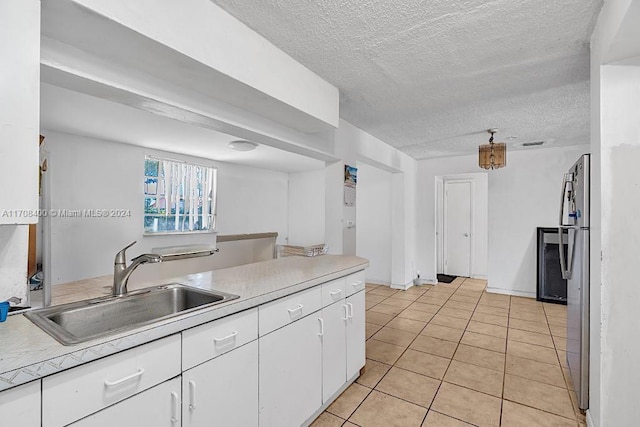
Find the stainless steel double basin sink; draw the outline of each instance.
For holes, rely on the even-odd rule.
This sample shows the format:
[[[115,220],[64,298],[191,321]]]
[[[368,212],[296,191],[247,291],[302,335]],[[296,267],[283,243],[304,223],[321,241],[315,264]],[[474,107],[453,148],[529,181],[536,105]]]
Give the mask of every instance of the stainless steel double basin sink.
[[[240,297],[238,296],[216,291],[207,291],[178,284],[171,284],[162,286],[133,291],[119,297],[104,297],[25,312],[26,317],[62,344],[71,345],[145,326],[180,315],[223,303]]]

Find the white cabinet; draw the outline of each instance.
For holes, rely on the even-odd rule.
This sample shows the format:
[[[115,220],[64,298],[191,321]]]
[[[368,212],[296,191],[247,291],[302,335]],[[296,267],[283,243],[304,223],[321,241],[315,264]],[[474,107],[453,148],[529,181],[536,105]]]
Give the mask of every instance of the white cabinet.
[[[41,385],[40,381],[36,381],[7,390],[0,393],[0,425],[28,427],[36,427],[41,425],[41,413],[40,409],[41,403]]]
[[[181,379],[177,377],[136,395],[70,425],[75,427],[181,427],[180,399]]]
[[[243,346],[235,349],[183,373],[183,426],[195,427],[216,425],[221,426],[249,427],[258,425],[258,341],[253,341]]]
[[[280,299],[270,302],[259,307],[259,335],[262,336],[288,324],[295,322],[304,317],[320,309],[322,305],[322,290],[320,285],[306,290],[301,291]]]
[[[259,426],[264,427],[296,427],[301,425],[322,406],[322,369],[320,323],[318,312],[310,315],[262,337],[259,340],[259,401],[260,405]]]
[[[359,373],[365,362],[365,322],[364,273],[359,272],[187,330],[180,333],[55,374],[30,384],[0,393],[0,413],[5,414],[0,424],[51,427],[71,425],[75,427],[156,427],[236,426],[241,427],[295,427],[305,424],[316,412],[329,405],[338,392]]]
[[[347,297],[353,294],[365,289],[365,274],[364,270],[359,272],[352,274],[346,277],[345,281],[346,295]]]
[[[181,343],[180,335],[178,334],[101,359],[43,379],[42,394],[43,427],[66,425],[118,402],[169,379],[180,375]]]
[[[346,358],[347,368],[347,380],[358,374],[360,369],[365,365],[365,291],[360,291],[346,298],[347,311],[348,316],[346,332],[347,346]]]
[[[326,402],[343,386],[347,379],[346,370],[346,344],[347,306],[344,299],[339,302],[337,302],[322,309],[323,328],[322,341],[322,363],[323,403]]]
[[[258,308],[254,308],[184,331],[182,335],[182,368],[186,370],[220,355],[233,350],[258,338]]]
[[[0,50],[3,64],[0,68],[0,93],[2,97],[0,104],[0,181],[2,185],[0,200],[0,224],[35,224],[38,219],[36,212],[38,208],[39,123],[40,97],[40,20],[41,2],[37,0],[2,0],[0,4]]]

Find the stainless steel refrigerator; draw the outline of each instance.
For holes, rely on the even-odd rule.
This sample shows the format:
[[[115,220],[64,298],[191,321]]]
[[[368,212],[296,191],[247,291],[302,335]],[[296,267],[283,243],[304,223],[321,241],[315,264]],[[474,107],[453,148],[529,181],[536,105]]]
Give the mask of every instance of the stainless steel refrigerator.
[[[588,409],[589,385],[589,272],[590,217],[589,213],[590,203],[590,154],[585,154],[574,164],[564,176],[562,187],[562,195],[560,210],[560,242],[568,242],[560,248],[560,262],[563,276],[567,281],[567,362],[580,409]],[[562,239],[563,230],[567,230],[568,234],[566,240]]]

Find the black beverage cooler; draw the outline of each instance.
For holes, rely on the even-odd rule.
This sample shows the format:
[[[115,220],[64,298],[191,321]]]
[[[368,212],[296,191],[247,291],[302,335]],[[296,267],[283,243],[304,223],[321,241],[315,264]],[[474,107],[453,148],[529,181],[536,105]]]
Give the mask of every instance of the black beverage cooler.
[[[559,237],[557,228],[549,228],[537,227],[537,300],[539,301],[563,304],[567,304],[567,280],[562,278],[559,257]],[[563,236],[565,255],[566,260],[566,252],[568,235],[566,228],[563,232]]]

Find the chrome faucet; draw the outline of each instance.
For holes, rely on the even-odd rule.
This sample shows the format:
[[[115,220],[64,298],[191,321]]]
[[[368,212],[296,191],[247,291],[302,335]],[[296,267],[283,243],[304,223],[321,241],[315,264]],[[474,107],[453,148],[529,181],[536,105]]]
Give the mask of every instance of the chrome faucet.
[[[157,263],[163,261],[163,256],[156,254],[144,254],[132,259],[129,266],[126,265],[126,250],[138,242],[135,241],[130,244],[118,252],[115,257],[114,266],[113,286],[112,290],[113,296],[121,296],[127,293],[127,283],[129,278],[132,273],[139,265],[147,263]]]

